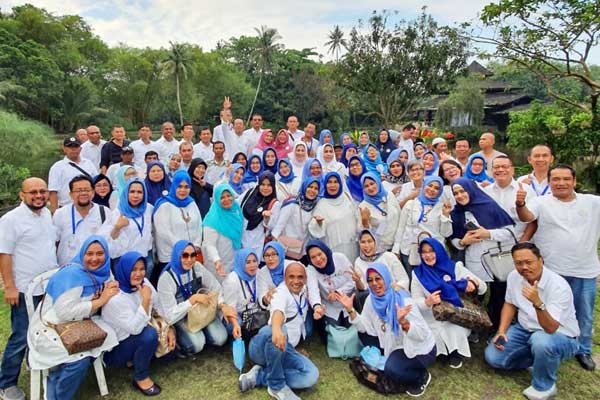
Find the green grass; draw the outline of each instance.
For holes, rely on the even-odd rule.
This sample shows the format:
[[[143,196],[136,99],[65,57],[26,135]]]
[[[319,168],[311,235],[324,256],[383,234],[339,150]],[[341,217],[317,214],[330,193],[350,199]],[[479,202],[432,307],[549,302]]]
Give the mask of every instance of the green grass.
[[[160,399],[263,399],[268,397],[265,389],[256,389],[244,395],[239,393],[237,383],[238,374],[232,363],[230,344],[223,349],[208,348],[195,359],[180,360],[153,366],[150,376],[164,388]],[[496,372],[486,365],[482,357],[484,347],[482,343],[472,346],[472,357],[460,370],[454,370],[439,361],[431,369],[433,380],[423,399],[435,400],[450,399],[473,400],[486,399],[522,399],[521,391],[530,384],[529,372]],[[317,387],[298,393],[304,399],[375,399],[384,397],[358,384],[348,367],[348,361],[328,359],[324,347],[317,339],[312,339],[305,348],[321,372]],[[558,380],[559,399],[600,399],[600,370],[592,373],[582,370],[574,359],[561,364]],[[105,369],[110,394],[104,399],[140,399],[144,397],[131,387],[132,370],[124,369]],[[91,369],[79,393],[79,399],[100,399],[94,373]],[[10,331],[9,322],[9,307],[2,301],[0,305],[0,345],[3,350]],[[594,354],[600,353],[600,288],[596,303],[594,327]],[[21,377],[20,386],[25,389],[29,386],[29,374],[24,372]],[[245,371],[251,366],[248,360]],[[4,295],[0,291],[0,302]]]

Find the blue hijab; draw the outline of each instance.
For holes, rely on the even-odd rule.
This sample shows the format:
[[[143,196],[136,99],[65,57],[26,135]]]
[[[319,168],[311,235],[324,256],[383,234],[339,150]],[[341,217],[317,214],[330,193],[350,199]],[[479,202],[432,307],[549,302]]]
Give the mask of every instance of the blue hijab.
[[[186,182],[190,188],[190,194],[191,192],[191,180],[189,175],[187,171],[183,170],[178,170],[173,176],[172,182],[169,190],[169,194],[160,198],[155,204],[154,213],[155,213],[161,205],[167,202],[172,204],[180,208],[185,207],[195,200],[188,194],[187,198],[181,199],[177,198],[176,193],[178,187],[182,182]]]
[[[316,163],[317,164],[321,167],[321,175],[316,178],[322,179],[322,165],[320,161],[318,159],[314,158],[308,158],[303,166],[302,181],[304,181],[310,177],[312,177],[310,170],[311,166]]]
[[[474,154],[469,157],[468,162],[465,169],[466,170],[464,176],[469,179],[473,180],[479,183],[486,181],[493,183],[496,181],[493,178],[487,175],[487,163],[485,159],[482,155],[478,154]],[[483,168],[481,172],[475,175],[472,171],[472,163],[474,159],[479,159],[483,161]]]
[[[110,278],[110,255],[108,245],[106,241],[103,237],[96,235],[92,235],[85,240],[80,249],[78,254],[72,259],[71,263],[59,269],[49,280],[46,291],[51,296],[53,303],[65,292],[76,287],[83,287],[81,296],[86,297],[102,289],[102,285]],[[99,268],[92,270],[85,266],[83,259],[87,250],[92,244],[98,242],[104,250],[105,256],[104,262]]]
[[[221,206],[220,202],[222,194],[226,191],[235,197],[234,191],[228,184],[219,184],[214,189],[213,201],[208,212],[203,220],[203,226],[212,228],[222,235],[232,240],[233,248],[237,250],[241,248],[241,244],[243,227],[243,217],[242,210],[239,204],[234,200],[231,208],[225,209]]]
[[[431,266],[426,264],[422,257],[420,265],[414,268],[414,272],[425,289],[431,293],[440,290],[440,296],[442,300],[447,301],[458,307],[463,307],[463,304],[459,296],[459,292],[465,292],[469,281],[465,279],[456,280],[455,267],[455,262],[450,259],[444,247],[438,240],[431,238],[424,238],[419,245],[419,254],[422,254],[422,248],[425,243],[429,244],[433,249],[436,255],[435,265]]]
[[[121,214],[128,218],[138,218],[143,217],[147,207],[147,195],[146,188],[143,181],[142,182],[138,177],[127,182],[126,189],[121,192],[120,195],[118,207]],[[133,184],[137,184],[141,185],[144,194],[143,198],[141,202],[137,207],[133,207],[129,202],[128,195],[130,188]]]
[[[163,164],[158,161],[152,161],[147,165],[146,176],[144,180],[147,191],[147,199],[148,203],[154,205],[159,198],[163,196],[163,192],[168,192],[170,188],[171,182],[170,178],[168,176]],[[164,175],[163,179],[159,182],[154,182],[149,179],[149,175],[151,168],[156,165],[162,169]]]
[[[439,159],[436,153],[430,150],[428,150],[423,154],[422,161],[426,155],[430,154],[433,156],[434,160],[434,164],[431,169],[427,170],[425,170],[425,175],[427,176],[436,175],[438,171],[439,167]]]
[[[371,179],[377,184],[378,188],[378,192],[372,196],[367,194],[363,188],[363,193],[364,201],[378,208],[380,203],[386,199],[388,193],[383,187],[383,186],[378,173],[376,172],[366,172],[361,178],[361,188],[364,187],[364,183],[366,179]]]
[[[398,148],[394,150],[389,154],[389,155],[386,162],[389,168],[391,164],[392,163],[397,160],[399,160],[401,152],[405,152],[408,157],[408,152],[406,149]]]
[[[249,248],[244,248],[237,251],[234,258],[232,271],[236,273],[240,279],[246,282],[250,283],[255,280],[257,274],[251,275],[246,272],[245,267],[246,262],[250,255],[254,255],[258,263],[260,259],[255,251]]]
[[[332,132],[328,129],[324,129],[320,132],[319,139],[320,146],[324,145],[326,143],[329,143],[333,145],[334,141]],[[325,140],[327,137],[328,135],[330,140],[327,142]]]
[[[233,181],[233,177],[236,171],[241,168],[245,175],[245,169],[242,164],[237,163],[233,163],[232,166],[231,173],[230,171],[229,176],[228,183],[235,192],[238,195],[242,194],[243,190],[242,185],[243,177],[238,183],[234,183]]]
[[[382,160],[380,152],[374,144],[368,144],[365,148],[363,154],[363,159],[366,166],[368,172],[374,171],[380,173],[387,173],[387,164]],[[370,147],[376,150],[377,154],[376,160],[372,160],[368,158],[367,152]]]
[[[278,256],[279,262],[276,268],[269,270],[273,282],[277,287],[284,279],[284,269],[285,255],[285,251],[283,247],[279,242],[275,241],[271,241],[264,245],[263,254],[263,260],[264,258],[264,254],[268,248],[272,248],[277,252]]]
[[[310,177],[303,181],[296,197],[287,200],[283,203],[282,208],[287,206],[291,204],[298,204],[301,209],[308,212],[312,211],[316,206],[319,199],[319,195],[315,198],[311,200],[306,197],[306,190],[312,183],[316,182],[319,187],[319,193],[321,190],[322,185],[321,183],[321,179],[316,177]]]
[[[387,266],[382,263],[376,262],[368,265],[365,275],[365,281],[368,281],[368,275],[370,271],[374,271],[383,278],[386,290],[382,296],[377,296],[373,290],[369,287],[368,288],[373,308],[381,320],[388,323],[392,328],[393,334],[398,335],[400,328],[397,317],[396,305],[403,307],[405,303],[404,300],[405,295],[403,291],[397,291],[392,288],[393,278]]]
[[[413,150],[416,149],[417,146],[422,146],[425,151],[423,154],[424,157],[425,152],[429,151],[428,150],[426,144],[423,142],[418,142],[414,144],[413,149]],[[417,158],[415,153],[415,159],[420,160],[422,160],[422,158]]]
[[[358,147],[357,145],[353,143],[349,143],[349,144],[343,146],[342,151],[340,158],[340,162],[346,167],[348,167],[349,161],[346,156],[347,150],[350,148],[354,148],[358,153]]]
[[[192,277],[191,270],[185,270],[181,260],[181,256],[187,246],[191,246],[195,247],[192,242],[185,240],[179,240],[174,244],[172,251],[170,261],[166,266],[161,274],[165,273],[171,269],[177,280],[179,289],[185,301],[193,294],[192,283]],[[189,281],[184,285],[182,282],[181,275],[187,275]]]
[[[348,137],[351,138],[350,134],[346,132],[343,132],[340,136],[339,142],[342,146],[346,146],[343,143],[343,141],[344,137]]]
[[[127,184],[127,179],[126,181],[125,175],[126,171],[132,168],[135,170],[135,167],[131,165],[123,165],[117,170],[116,177],[116,186],[114,190],[116,192],[116,196],[120,198],[120,194],[125,188]]]
[[[359,202],[363,200],[363,192],[361,180],[362,176],[367,172],[365,164],[362,158],[357,155],[351,157],[347,164],[349,164],[355,159],[359,160],[362,168],[362,172],[361,175],[356,176],[352,174],[349,167],[348,176],[346,183],[352,197],[355,201]]]
[[[340,176],[337,172],[333,171],[328,173],[324,176],[323,180],[324,192],[323,197],[326,198],[331,199],[335,199],[339,197],[343,192],[343,184],[342,180]],[[339,188],[337,193],[334,195],[329,195],[325,187],[330,177],[335,177],[339,184]]]
[[[323,241],[319,240],[310,240],[305,246],[307,257],[310,249],[316,247],[325,253],[327,260],[326,264],[324,268],[317,267],[312,264],[317,272],[327,275],[332,275],[335,271],[335,267],[333,258],[333,254],[331,250]]]
[[[121,256],[115,267],[114,276],[117,281],[118,281],[120,290],[125,293],[131,293],[137,290],[136,287],[131,285],[131,274],[136,263],[140,260],[142,260],[144,264],[144,269],[146,269],[146,261],[144,256],[140,253],[136,251],[129,251]]]
[[[267,170],[275,174],[277,173],[278,165],[278,159],[276,151],[273,147],[268,147],[263,150],[262,159],[262,163],[264,170]],[[269,167],[266,163],[265,156],[268,152],[272,152],[275,156],[275,161],[273,165],[274,166]]]
[[[289,159],[285,158],[278,161],[278,170],[277,172],[279,177],[279,181],[284,183],[286,184],[290,183],[295,179],[295,175],[293,170],[293,166]],[[280,172],[280,167],[281,163],[285,163],[288,167],[290,171],[290,173],[286,176],[282,176]]]
[[[245,172],[242,182],[243,184],[250,183],[256,183],[264,170],[264,167],[260,156],[259,156],[255,154],[248,158],[246,171]],[[255,160],[255,158],[259,160],[260,164],[260,168],[258,172],[255,172],[257,173],[251,171],[251,163],[254,158]]]
[[[443,193],[444,184],[442,178],[438,176],[425,176],[418,197],[421,204],[421,214],[418,221],[420,223],[424,219],[425,206],[427,205],[432,207],[436,205]],[[439,190],[438,195],[434,198],[430,198],[425,195],[425,187],[432,182],[438,182],[439,186]]]
[[[458,238],[462,239],[466,233],[465,224],[466,223],[465,212],[468,211],[472,213],[480,226],[486,229],[496,229],[514,225],[515,223],[508,213],[498,205],[499,204],[480,188],[479,188],[475,182],[465,177],[460,177],[451,184],[452,189],[457,185],[461,186],[469,195],[469,203],[465,206],[456,204],[451,214],[453,229],[452,238]]]
[[[376,147],[378,150],[383,161],[383,162],[387,162],[388,159],[391,154],[397,147],[391,137],[389,130],[385,129],[380,129],[376,143]],[[381,142],[379,136],[383,131],[387,132],[388,138],[386,142]]]

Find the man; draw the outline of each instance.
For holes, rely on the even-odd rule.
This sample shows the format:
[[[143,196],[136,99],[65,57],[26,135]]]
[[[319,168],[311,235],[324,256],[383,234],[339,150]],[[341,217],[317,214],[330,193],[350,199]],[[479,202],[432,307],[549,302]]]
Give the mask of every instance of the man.
[[[25,400],[24,392],[16,386],[27,346],[28,317],[24,295],[32,278],[57,266],[55,247],[56,235],[53,226],[50,212],[46,209],[49,193],[46,183],[40,178],[29,178],[23,181],[19,196],[21,200],[20,205],[0,218],[0,270],[4,286],[4,301],[11,306],[11,334],[8,338],[0,368],[0,398],[6,400]],[[42,291],[37,289],[34,293],[34,303],[37,305],[41,299]]]
[[[215,185],[223,176],[226,171],[228,164],[224,157],[225,151],[225,146],[223,142],[217,141],[213,143],[213,149],[214,155],[212,160],[207,163],[208,167],[205,176],[206,181],[212,185]]]
[[[58,249],[57,256],[59,265],[64,265],[71,261],[78,252],[81,246],[86,239],[97,232],[103,223],[110,214],[111,210],[101,205],[95,205],[92,201],[94,193],[92,182],[90,178],[84,175],[80,175],[73,178],[69,183],[70,195],[72,202],[71,206],[59,208],[53,216],[52,220],[55,227],[58,240]]]
[[[88,139],[88,138],[86,129],[82,128],[81,128],[76,131],[75,136],[82,144],[89,140]]]
[[[532,384],[522,392],[529,400],[541,400],[548,399],[557,393],[556,384],[557,372],[561,361],[573,357],[577,349],[577,338],[579,334],[573,301],[573,295],[569,286],[563,278],[546,267],[538,246],[529,242],[515,244],[511,251],[516,269],[509,274],[507,282],[508,286],[498,331],[485,350],[485,360],[494,368],[508,370],[520,370],[532,367]],[[516,315],[518,322],[511,324]]]
[[[306,144],[307,148],[307,156],[310,157],[315,158],[319,145],[320,144],[318,140],[314,139],[316,132],[316,124],[313,122],[308,122],[304,129],[304,135],[299,139]]]
[[[533,172],[518,179],[519,182],[525,183],[531,186],[538,196],[550,195],[551,191],[548,182],[548,171],[554,160],[551,148],[549,146],[541,144],[533,147],[530,151],[528,157],[528,163],[533,167]]]
[[[413,140],[411,136],[412,131],[416,128],[411,124],[407,124],[409,125],[404,126],[401,133],[400,138],[398,142],[398,148],[406,150],[408,153],[408,160],[410,161],[414,159],[414,144]]]
[[[455,159],[461,166],[464,172],[466,169],[466,165],[467,165],[471,150],[471,145],[469,141],[465,138],[458,138],[455,142]]]
[[[103,145],[101,155],[100,169],[102,174],[106,174],[107,169],[113,164],[121,162],[122,147],[129,146],[130,142],[126,138],[126,133],[124,127],[120,125],[113,125],[111,132],[112,137],[111,140]]]
[[[189,142],[182,141],[180,145],[179,146],[179,154],[181,155],[182,161],[181,159],[181,164],[179,169],[187,171],[193,158],[193,145]]]
[[[225,157],[227,160],[231,160],[235,154],[241,152],[249,155],[247,139],[244,135],[244,121],[237,117],[233,122],[233,131],[230,127],[231,120],[228,119],[232,112],[226,113],[224,111],[225,119],[221,123],[221,130],[223,134],[226,151]],[[232,104],[229,97],[225,97],[223,104],[223,111],[230,110]]]
[[[152,161],[159,161],[159,157],[157,152],[153,150],[149,150],[151,151],[146,152],[144,156],[144,161],[145,165],[144,168]]]
[[[191,123],[184,123],[181,130],[182,139],[181,142],[185,142],[190,143],[193,147],[193,141],[195,134],[193,126]]]
[[[152,131],[149,125],[144,124],[139,127],[138,132],[138,139],[132,142],[129,146],[133,149],[134,155],[134,162],[137,168],[145,170],[146,166],[145,159],[145,155],[150,151],[154,151],[158,152],[158,148],[155,142],[151,140]]]
[[[448,146],[447,142],[444,138],[438,137],[436,137],[432,142],[432,146],[434,151],[437,155],[440,162],[443,161],[450,159],[454,159],[453,158],[448,151]]]
[[[209,127],[201,127],[199,132],[200,140],[193,148],[193,158],[201,158],[207,162],[214,158],[213,148],[213,144],[211,142],[212,135]]]
[[[486,132],[480,136],[479,143],[480,151],[474,154],[481,154],[485,158],[487,165],[487,171],[488,175],[492,175],[492,160],[496,157],[505,154],[494,149],[495,142],[495,138],[494,134],[490,132]]]
[[[175,130],[174,125],[170,122],[163,122],[161,129],[162,136],[156,142],[156,149],[159,154],[159,159],[164,165],[168,165],[170,155],[175,154],[179,152],[179,143],[174,137]]]
[[[223,134],[221,125],[219,122],[219,124],[215,126],[212,136],[213,136],[213,141],[224,141],[224,134]],[[222,109],[220,112],[220,116],[219,121],[229,121],[231,122],[233,120],[232,113],[230,109]],[[229,129],[233,131],[233,126],[230,122],[229,125]]]
[[[298,117],[293,114],[288,117],[286,125],[288,129],[287,130],[288,134],[293,142],[299,139],[304,135],[303,131],[297,129],[299,125]]]
[[[552,195],[535,197],[528,203],[526,199],[527,193],[523,190],[518,191],[515,203],[519,219],[525,222],[537,221],[537,230],[535,234],[535,241],[545,258],[545,265],[551,270],[561,275],[569,284],[575,296],[574,302],[577,320],[581,332],[576,358],[582,367],[587,370],[595,370],[595,363],[591,357],[593,313],[596,294],[596,280],[600,272],[600,262],[597,251],[597,244],[600,237],[600,197],[589,194],[575,193],[576,177],[575,171],[571,166],[559,164],[549,169],[548,178]]]
[[[89,125],[86,129],[88,140],[82,144],[81,157],[90,160],[93,164],[98,170],[100,169],[101,153],[103,147],[106,141],[101,138],[101,133],[99,128],[94,125]]]
[[[257,335],[251,339],[249,347],[249,358],[257,364],[247,373],[239,376],[239,387],[242,392],[258,387],[266,386],[269,395],[277,399],[286,400],[300,399],[291,389],[302,389],[312,387],[317,383],[319,372],[316,366],[305,356],[301,354],[294,348],[300,339],[304,335],[306,314],[309,310],[309,301],[314,310],[314,319],[318,321],[324,314],[324,310],[319,303],[320,299],[307,299],[307,277],[306,268],[298,262],[291,262],[285,267],[284,276],[284,283],[280,284],[272,296],[270,303],[271,316],[268,325],[262,328]]]
[[[134,163],[134,151],[130,146],[126,146],[122,148],[121,159],[122,161],[116,164],[111,165],[105,174],[116,189],[117,185],[117,173],[122,166],[129,165],[133,166],[136,170],[137,177],[141,179],[145,178],[146,169],[145,166],[142,168],[138,168]]]
[[[48,185],[49,189],[50,210],[53,214],[57,208],[71,203],[71,199],[69,195],[69,183],[72,178],[81,174],[88,175],[90,178],[98,174],[96,167],[88,160],[80,157],[81,148],[81,144],[74,136],[63,140],[63,150],[65,157],[53,164],[49,171]]]
[[[257,144],[262,132],[263,119],[261,115],[256,113],[252,115],[251,122],[251,127],[243,132],[243,134],[246,139],[247,144],[249,149],[247,154],[250,154]]]

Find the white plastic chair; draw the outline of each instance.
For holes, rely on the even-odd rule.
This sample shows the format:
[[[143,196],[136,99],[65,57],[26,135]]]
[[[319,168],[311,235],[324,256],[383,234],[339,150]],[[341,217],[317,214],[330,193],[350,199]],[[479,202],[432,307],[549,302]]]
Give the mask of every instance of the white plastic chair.
[[[53,274],[59,270],[56,268],[45,272],[39,275],[31,281],[25,294],[25,298],[28,316],[30,320],[35,310],[33,299],[33,293],[37,291],[39,294],[39,289],[45,292],[48,281]],[[48,373],[48,369],[38,370],[30,368],[30,400],[40,400],[41,390],[40,381],[43,385],[44,390],[46,389],[46,385]],[[101,397],[108,395],[108,389],[102,363],[102,355],[94,360],[93,364]]]

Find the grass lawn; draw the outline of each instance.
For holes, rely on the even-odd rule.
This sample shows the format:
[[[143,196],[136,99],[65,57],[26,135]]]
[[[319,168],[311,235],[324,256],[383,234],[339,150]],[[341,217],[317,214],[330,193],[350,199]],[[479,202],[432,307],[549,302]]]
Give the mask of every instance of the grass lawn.
[[[269,397],[265,389],[256,389],[244,395],[239,393],[237,382],[238,374],[233,365],[229,344],[225,349],[208,348],[196,359],[176,360],[167,364],[154,366],[151,375],[163,388],[162,399],[262,399]],[[522,399],[521,391],[530,384],[530,373],[496,373],[483,362],[483,343],[472,346],[473,357],[464,364],[463,368],[455,371],[439,361],[431,370],[433,379],[423,399]],[[305,347],[320,370],[319,384],[314,388],[298,394],[304,399],[340,399],[342,395],[344,400],[385,398],[356,382],[348,367],[348,362],[328,358],[323,345],[315,338]],[[600,399],[600,370],[593,373],[582,370],[574,359],[561,365],[558,379],[559,399]],[[105,399],[140,399],[144,397],[130,386],[132,371],[125,369],[105,369],[110,394]],[[0,349],[4,347],[10,331],[9,307],[1,300],[0,305]],[[79,393],[79,399],[100,399],[93,372],[91,369],[86,380]],[[600,352],[600,290],[598,290],[594,327],[594,351],[597,356]],[[21,375],[20,385],[28,394],[29,374],[25,372]],[[596,356],[596,362],[600,365],[600,357]],[[247,360],[246,370],[251,366]]]

